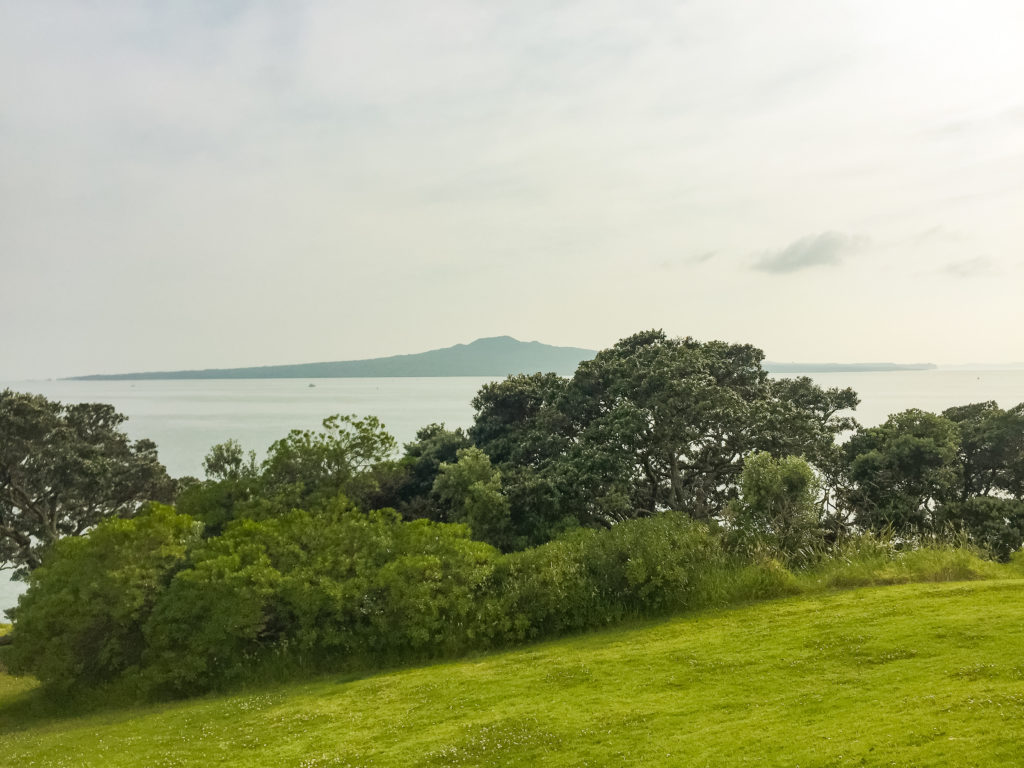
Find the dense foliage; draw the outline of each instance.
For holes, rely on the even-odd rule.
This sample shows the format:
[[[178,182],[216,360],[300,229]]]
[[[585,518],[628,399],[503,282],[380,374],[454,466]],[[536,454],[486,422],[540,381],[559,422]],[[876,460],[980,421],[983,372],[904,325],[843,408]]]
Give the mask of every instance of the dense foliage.
[[[671,512],[656,517],[627,521],[606,530],[578,530],[542,546],[504,556],[496,563],[489,600],[491,610],[496,612],[496,624],[491,628],[497,638],[507,643],[552,636],[615,623],[627,617],[662,614],[691,607],[716,603],[722,596],[715,592],[720,585],[717,577],[730,566],[720,541],[705,524],[694,522],[684,514]]]
[[[480,630],[478,598],[497,554],[490,546],[470,540],[465,528],[422,520],[404,524],[394,512],[361,513],[339,499],[317,514],[297,510],[265,521],[239,520],[194,550],[188,564],[173,577],[142,627],[147,645],[144,673],[147,685],[178,692],[206,687],[211,680],[234,676],[254,661],[276,657],[331,659],[340,664],[354,660],[379,662],[450,653],[472,647]]]
[[[124,420],[107,405],[70,406],[5,391],[0,406],[0,547],[7,560],[30,568],[28,591],[15,611],[11,667],[64,689],[119,682],[149,693],[184,694],[243,677],[256,665],[339,668],[390,663],[510,644],[698,606],[786,593],[794,588],[793,569],[820,568],[856,549],[856,561],[890,563],[936,534],[957,533],[1005,560],[1024,544],[1024,404],[1006,411],[989,402],[950,408],[941,415],[910,409],[875,427],[860,428],[849,414],[858,401],[850,389],[824,389],[805,378],[771,380],[761,367],[762,353],[752,346],[678,339],[650,330],[627,338],[580,366],[574,376],[519,375],[484,386],[474,400],[475,420],[468,432],[429,424],[401,452],[377,418],[333,415],[318,430],[294,431],[271,445],[262,461],[232,440],[213,447],[204,461],[205,478],[181,480],[175,508],[151,505],[131,520],[145,500],[168,498],[174,488],[146,440],[133,445],[115,428]]]
[[[761,366],[763,353],[752,346],[669,338],[659,331],[648,331],[629,337],[580,365],[571,380],[548,374],[517,376],[483,387],[473,403],[477,413],[470,437],[501,469],[512,505],[513,528],[530,544],[540,543],[565,526],[567,518],[580,525],[609,524],[670,509],[684,510],[694,518],[708,520],[719,516],[727,502],[736,496],[744,459],[754,452],[769,451],[776,455],[803,455],[812,461],[828,459],[836,436],[856,425],[843,411],[854,408],[859,400],[851,389],[821,389],[807,379],[772,381]]]
[[[159,462],[155,444],[148,440],[130,441],[120,428],[126,419],[111,406],[97,403],[67,405],[35,395],[4,390],[0,392],[0,566],[18,568],[21,574],[40,566],[47,550],[62,537],[83,535],[106,518],[132,516],[146,500],[172,501],[176,485]]]
[[[395,441],[375,416],[360,419],[353,415],[336,415],[323,419],[322,430],[294,430],[270,446],[265,459],[258,464],[253,454],[245,454],[238,442],[230,441],[213,447],[204,462],[207,480],[191,482],[178,496],[177,508],[205,523],[207,535],[219,533],[230,521],[241,518],[259,520],[275,517],[294,509],[317,509],[342,494],[358,502],[371,498],[379,489],[378,468],[387,464],[396,447]]]
[[[801,458],[791,456],[778,459],[763,451],[748,458],[742,472],[740,498],[730,502],[725,513],[728,539],[733,548],[752,554],[763,551],[786,560],[805,560],[814,556],[824,543],[821,509],[818,504],[818,480],[809,464]]]
[[[844,446],[844,487],[839,491],[846,514],[862,530],[890,529],[907,536],[953,528],[963,530],[1004,560],[1024,543],[1024,404],[1003,411],[992,401],[947,409],[940,415],[913,409],[895,414],[880,426],[857,431]]]
[[[535,549],[503,556],[490,545],[470,540],[467,526],[420,520],[405,523],[392,511],[362,513],[340,498],[317,514],[298,510],[267,520],[236,519],[220,535],[202,541],[196,521],[160,506],[134,519],[103,524],[88,537],[60,542],[48,564],[31,574],[31,588],[15,612],[17,631],[10,661],[13,671],[30,672],[51,685],[66,687],[121,681],[149,692],[190,693],[245,674],[254,664],[270,661],[333,666],[369,665],[456,653],[609,624],[626,617],[661,613],[713,601],[712,576],[724,566],[726,555],[708,528],[677,513],[622,524],[609,531],[585,530]]]
[[[31,587],[12,613],[17,629],[17,640],[6,659],[12,671],[25,671],[56,687],[85,686],[110,681],[142,664],[145,643],[141,629],[177,569],[181,569],[190,546],[198,540],[199,527],[187,516],[177,514],[170,507],[156,506],[146,513],[131,520],[110,520],[96,527],[88,537],[62,539],[54,545],[45,565],[29,574]]]

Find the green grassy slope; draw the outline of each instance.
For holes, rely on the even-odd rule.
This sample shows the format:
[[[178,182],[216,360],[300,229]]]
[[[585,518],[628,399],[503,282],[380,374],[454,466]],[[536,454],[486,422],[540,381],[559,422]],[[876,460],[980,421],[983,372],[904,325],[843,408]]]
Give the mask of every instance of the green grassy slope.
[[[1020,765],[1024,720],[1024,580],[904,585],[798,597],[618,629],[469,660],[404,670],[351,681],[323,680],[248,693],[64,718],[23,714],[32,696],[22,681],[0,681],[0,766],[468,766],[749,765],[768,766],[899,765],[971,766]]]

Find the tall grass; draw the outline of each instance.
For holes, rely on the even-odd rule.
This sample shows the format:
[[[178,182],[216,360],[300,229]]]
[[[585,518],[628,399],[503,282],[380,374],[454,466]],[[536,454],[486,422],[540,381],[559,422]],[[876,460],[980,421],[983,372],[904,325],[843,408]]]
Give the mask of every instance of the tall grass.
[[[806,568],[796,573],[801,592],[817,589],[860,587],[915,582],[934,582],[1006,577],[1018,575],[1017,570],[990,560],[962,534],[952,533],[919,537],[912,540],[901,539],[888,532],[878,533],[866,532],[844,538],[822,553]]]

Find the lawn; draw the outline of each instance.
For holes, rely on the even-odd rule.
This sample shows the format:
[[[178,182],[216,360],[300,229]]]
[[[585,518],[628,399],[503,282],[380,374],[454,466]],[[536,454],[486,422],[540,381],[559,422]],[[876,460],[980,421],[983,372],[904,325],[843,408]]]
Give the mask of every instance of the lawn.
[[[514,766],[704,765],[813,766],[868,765],[968,766],[1021,765],[1024,733],[1024,580],[989,581],[888,586],[802,596],[620,628],[461,661],[400,670],[358,679],[330,678],[201,699],[71,716],[46,715],[34,710],[31,682],[0,677],[0,766],[302,766]]]

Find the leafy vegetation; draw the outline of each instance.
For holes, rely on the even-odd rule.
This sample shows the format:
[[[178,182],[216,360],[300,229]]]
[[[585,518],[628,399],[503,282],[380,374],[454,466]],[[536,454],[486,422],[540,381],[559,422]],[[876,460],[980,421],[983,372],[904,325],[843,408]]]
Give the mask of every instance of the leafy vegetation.
[[[813,557],[824,545],[824,537],[817,500],[819,495],[819,484],[811,466],[803,459],[791,456],[778,459],[763,451],[748,458],[741,473],[741,497],[729,503],[724,514],[729,539],[733,549],[751,554],[766,552],[773,556],[796,561]]]
[[[617,628],[488,656],[355,678],[327,677],[298,684],[268,685],[182,702],[67,716],[44,709],[35,691],[18,690],[24,683],[0,676],[0,766],[227,766],[305,768],[334,766],[709,765],[868,765],[960,766],[1017,764],[1024,728],[1021,721],[1024,638],[1019,631],[1024,580],[921,584],[811,595]]]
[[[479,628],[479,597],[496,553],[490,546],[470,540],[464,527],[425,522],[402,523],[395,513],[377,512],[366,515],[340,503],[327,514],[313,515],[299,510],[267,521],[239,521],[220,536],[209,540],[194,552],[188,567],[177,573],[143,625],[146,649],[140,683],[158,692],[185,693],[208,688],[212,682],[238,680],[260,661],[287,661],[299,666],[351,667],[457,653],[473,646]]]
[[[107,406],[69,406],[5,392],[0,414],[6,475],[0,473],[0,520],[9,530],[27,521],[58,520],[56,529],[7,536],[5,557],[28,572],[29,589],[14,612],[7,664],[66,694],[115,689],[136,696],[188,695],[244,681],[266,669],[301,671],[365,669],[486,650],[632,620],[827,587],[993,576],[999,568],[978,558],[977,547],[1004,561],[1014,557],[1024,535],[1024,405],[1004,411],[991,402],[958,407],[939,415],[911,409],[864,430],[848,415],[858,399],[850,389],[822,389],[806,378],[771,380],[763,369],[761,350],[745,345],[668,338],[658,330],[633,335],[581,364],[571,379],[552,374],[518,375],[483,387],[474,401],[477,416],[469,432],[429,424],[399,454],[396,443],[375,417],[328,416],[320,430],[294,431],[272,444],[262,462],[232,440],[213,447],[204,462],[205,479],[182,478],[173,507],[141,504],[146,497],[165,498],[175,489],[145,440],[132,446],[117,428],[124,419]]]
[[[913,409],[894,415],[878,427],[859,430],[843,447],[845,462],[840,493],[847,513],[861,530],[878,530],[887,527],[901,534],[912,535],[952,528],[961,529],[1004,560],[1024,543],[1022,508],[1024,488],[1024,403],[1005,411],[991,401],[948,409],[941,415]]]
[[[15,567],[21,576],[40,565],[49,547],[65,536],[81,536],[105,518],[132,516],[145,501],[170,501],[176,486],[157,459],[156,445],[147,439],[131,443],[119,428],[126,418],[104,403],[64,405],[37,395],[17,393],[7,389],[0,391],[0,566]]]
[[[55,688],[86,687],[109,681],[141,664],[144,646],[141,627],[174,572],[183,565],[190,544],[198,539],[198,528],[189,517],[176,514],[169,507],[159,507],[134,519],[109,521],[84,538],[68,538],[57,542],[46,563],[31,574],[31,588],[11,613],[17,625],[16,640],[27,639],[13,644],[5,661],[13,672],[26,671]]]
[[[805,569],[792,572],[771,555],[787,553],[765,548],[754,552],[731,551],[709,526],[676,512],[624,522],[606,530],[580,530],[542,546],[504,555],[487,544],[470,540],[467,526],[420,520],[404,523],[394,511],[363,512],[341,501],[317,514],[299,510],[264,520],[238,519],[219,535],[200,542],[195,521],[161,506],[133,520],[103,525],[90,537],[60,542],[49,564],[32,573],[32,587],[14,613],[17,629],[9,656],[11,671],[32,673],[48,686],[76,694],[105,686],[152,696],[190,694],[243,681],[267,667],[303,672],[365,668],[459,654],[612,625],[624,620],[789,594],[802,589],[923,579],[961,579],[995,575],[999,569],[962,545],[913,548],[882,539],[851,539],[832,549],[799,553]]]
[[[853,390],[822,390],[807,379],[772,381],[762,367],[763,353],[752,346],[669,338],[657,330],[632,335],[580,365],[571,380],[548,374],[514,377],[483,387],[474,402],[477,413],[471,436],[503,472],[513,504],[514,524],[529,543],[538,543],[568,515],[582,525],[609,524],[670,509],[683,510],[696,519],[713,519],[736,494],[744,457],[758,451],[815,457],[831,446],[837,435],[855,424],[840,412],[857,404]]]
[[[206,481],[189,480],[177,498],[177,510],[202,522],[208,535],[218,534],[234,519],[262,520],[286,513],[293,509],[317,509],[329,504],[341,494],[358,501],[369,498],[379,491],[378,474],[380,466],[386,466],[396,447],[395,441],[376,417],[359,418],[353,415],[336,415],[323,419],[322,430],[294,430],[270,446],[266,458],[258,465],[253,455],[245,455],[237,442],[230,441],[213,447],[204,462]]]

